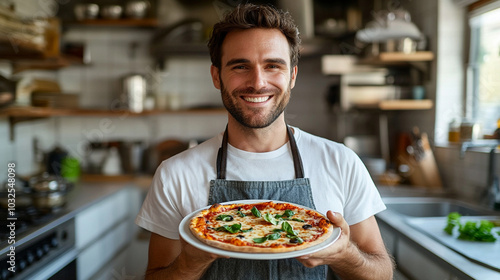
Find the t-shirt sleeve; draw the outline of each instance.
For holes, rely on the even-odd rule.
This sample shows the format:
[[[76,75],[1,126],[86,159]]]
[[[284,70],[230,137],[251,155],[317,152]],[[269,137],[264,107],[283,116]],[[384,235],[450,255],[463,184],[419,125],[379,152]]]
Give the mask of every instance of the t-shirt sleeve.
[[[174,188],[167,188],[166,185],[169,184],[169,179],[166,173],[165,161],[158,168],[154,176],[152,183],[141,208],[134,222],[139,226],[147,230],[168,238],[177,240],[179,237],[179,233],[178,226],[182,220],[183,216],[177,207],[174,198],[177,194],[168,192]]]
[[[365,166],[359,157],[350,149],[346,148],[345,153],[346,165],[342,166],[347,169],[343,171],[344,176],[346,199],[344,209],[344,218],[350,226],[358,223],[386,209],[386,207],[381,198],[379,192]]]

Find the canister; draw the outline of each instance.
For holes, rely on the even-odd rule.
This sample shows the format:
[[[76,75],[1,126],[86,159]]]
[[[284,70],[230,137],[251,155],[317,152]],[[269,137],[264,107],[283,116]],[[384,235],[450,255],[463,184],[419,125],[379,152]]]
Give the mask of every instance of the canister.
[[[471,141],[479,139],[480,129],[480,125],[477,123],[469,121],[463,121],[460,126],[460,140],[463,141]]]
[[[122,77],[122,94],[121,98],[123,103],[128,109],[129,111],[138,113],[144,111],[144,102],[146,97],[147,91],[147,82],[145,76],[141,74],[130,74]]]

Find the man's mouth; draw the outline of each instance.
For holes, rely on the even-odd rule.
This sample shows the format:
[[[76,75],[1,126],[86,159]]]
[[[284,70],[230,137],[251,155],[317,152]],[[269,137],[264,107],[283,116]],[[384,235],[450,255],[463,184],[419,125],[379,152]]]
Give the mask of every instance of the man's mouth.
[[[248,102],[257,103],[261,103],[266,101],[270,99],[270,96],[260,96],[258,97],[243,97],[244,100]]]

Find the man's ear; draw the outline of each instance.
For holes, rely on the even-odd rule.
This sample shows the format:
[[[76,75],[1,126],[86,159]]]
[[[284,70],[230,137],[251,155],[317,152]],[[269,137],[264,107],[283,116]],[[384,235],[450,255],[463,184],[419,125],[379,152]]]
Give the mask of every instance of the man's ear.
[[[296,79],[298,74],[298,66],[294,66],[294,68],[292,70],[290,80],[290,87],[291,89],[294,88]]]
[[[220,90],[221,88],[221,84],[220,80],[219,69],[213,65],[211,65],[210,71],[212,78],[213,83],[215,88]]]

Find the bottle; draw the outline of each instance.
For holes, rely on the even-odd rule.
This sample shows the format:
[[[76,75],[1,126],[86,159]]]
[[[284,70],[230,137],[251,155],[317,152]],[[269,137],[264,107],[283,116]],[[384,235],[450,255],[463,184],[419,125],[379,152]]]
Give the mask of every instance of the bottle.
[[[494,139],[500,139],[500,117],[497,121],[497,129],[494,131],[493,136]]]
[[[103,170],[102,170],[104,175],[117,175],[121,174],[121,163],[120,156],[118,151],[118,147],[112,146],[109,150],[109,154],[108,154],[103,166]]]

